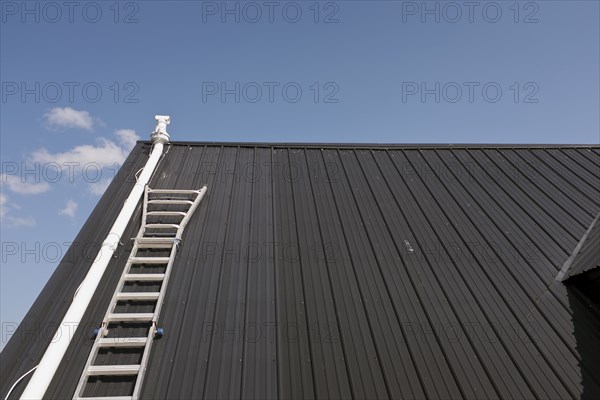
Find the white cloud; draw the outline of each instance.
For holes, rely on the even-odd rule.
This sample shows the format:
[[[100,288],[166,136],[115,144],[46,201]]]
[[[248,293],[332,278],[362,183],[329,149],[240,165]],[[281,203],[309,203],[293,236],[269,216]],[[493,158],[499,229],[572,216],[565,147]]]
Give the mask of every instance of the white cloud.
[[[89,187],[89,191],[93,194],[98,195],[103,195],[106,190],[110,184],[112,180],[112,179],[107,178],[94,183],[90,183]]]
[[[8,211],[7,208],[8,199],[6,195],[4,193],[0,193],[0,217],[3,218],[5,217]]]
[[[140,138],[133,129],[118,129],[115,133],[119,140],[123,148],[129,151],[134,147],[136,143]]]
[[[92,130],[94,124],[94,120],[87,111],[81,111],[68,107],[61,108],[57,107],[52,109],[44,115],[48,127],[53,128],[81,128],[87,130]]]
[[[75,217],[75,213],[78,207],[78,205],[75,201],[71,200],[68,200],[66,205],[65,208],[59,210],[59,214],[61,215],[65,215],[69,217],[74,218]]]
[[[34,163],[54,163],[76,171],[75,176],[80,176],[89,183],[89,191],[94,194],[99,195],[103,194],[120,167],[139,138],[135,131],[130,129],[121,129],[114,132],[116,139],[112,140],[102,137],[97,139],[95,145],[88,144],[76,146],[69,150],[62,152],[53,153],[44,148],[38,149],[31,154],[30,161]]]
[[[46,182],[42,181],[38,182],[32,182],[15,175],[2,174],[0,177],[0,182],[3,186],[5,185],[13,192],[23,194],[38,194],[46,192],[50,190],[50,185]]]
[[[9,204],[9,199],[4,193],[0,193],[0,221],[2,225],[14,227],[30,227],[35,226],[36,222],[34,218],[30,216],[26,217],[13,217],[12,215],[8,215],[10,209],[19,209],[20,207],[16,205]]]
[[[38,150],[32,153],[32,161],[42,163],[57,163],[60,165],[73,165],[77,167],[83,168],[92,164],[99,166],[103,168],[123,163],[128,153],[126,150],[111,140],[104,138],[99,138],[96,145],[81,145],[62,153],[51,153],[44,148]]]
[[[29,216],[30,217],[9,217],[6,219],[9,225],[13,227],[32,227],[36,225],[36,221],[33,217]]]

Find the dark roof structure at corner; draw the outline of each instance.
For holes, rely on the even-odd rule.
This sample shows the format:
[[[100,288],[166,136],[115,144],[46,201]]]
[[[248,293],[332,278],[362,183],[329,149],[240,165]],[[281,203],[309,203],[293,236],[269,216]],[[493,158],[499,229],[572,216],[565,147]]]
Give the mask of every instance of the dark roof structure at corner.
[[[600,212],[590,225],[588,229],[581,239],[578,245],[563,267],[558,275],[559,279],[563,281],[588,271],[595,268],[600,267]]]
[[[189,189],[208,184],[208,193],[190,221],[176,259],[160,321],[167,334],[154,343],[142,395],[143,399],[290,398],[347,399],[455,398],[560,399],[600,398],[600,307],[576,286],[557,281],[557,276],[585,234],[589,233],[572,265],[593,265],[600,240],[597,228],[588,229],[600,211],[600,146],[488,145],[372,145],[172,143],[149,184],[152,188]],[[0,356],[0,396],[4,397],[14,381],[38,363],[52,337],[43,328],[60,323],[77,288],[94,259],[88,244],[101,244],[134,182],[131,177],[147,160],[150,145],[140,141],[74,241],[88,245],[71,248]],[[71,398],[91,347],[90,331],[101,321],[131,247],[119,247],[47,393],[47,398]],[[140,226],[139,207],[123,237],[133,237]],[[108,392],[88,391],[97,397],[114,394],[129,382],[117,380]],[[106,354],[107,363],[128,363],[129,354]],[[10,399],[20,396],[28,377],[12,393]]]

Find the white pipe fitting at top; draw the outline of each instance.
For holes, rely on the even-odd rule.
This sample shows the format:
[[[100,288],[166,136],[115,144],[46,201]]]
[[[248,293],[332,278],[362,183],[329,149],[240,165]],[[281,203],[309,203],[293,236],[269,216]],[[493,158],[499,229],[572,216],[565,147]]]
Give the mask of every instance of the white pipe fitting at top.
[[[166,116],[156,116],[157,124],[155,130],[151,135],[153,146],[150,156],[144,168],[126,201],[93,263],[75,295],[72,302],[32,377],[20,398],[25,399],[42,399],[56,372],[89,305],[101,279],[119,244],[120,240],[153,173],[161,157],[165,144],[169,142],[170,138],[165,126],[170,123],[170,118]]]
[[[153,142],[155,143],[159,141],[163,143],[169,143],[170,137],[167,132],[166,127],[170,122],[170,116],[156,115],[155,118],[157,122],[157,126],[151,136]]]

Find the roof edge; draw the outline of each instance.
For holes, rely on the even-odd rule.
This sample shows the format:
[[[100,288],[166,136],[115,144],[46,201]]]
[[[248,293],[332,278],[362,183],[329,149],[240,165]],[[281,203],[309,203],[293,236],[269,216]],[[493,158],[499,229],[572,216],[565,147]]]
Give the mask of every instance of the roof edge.
[[[396,149],[425,149],[429,148],[450,149],[470,149],[507,148],[514,149],[518,148],[535,149],[549,149],[547,148],[559,149],[563,148],[570,149],[578,149],[593,148],[600,149],[600,144],[537,144],[475,143],[372,143],[316,143],[294,142],[254,142],[200,141],[171,141],[169,145],[196,146],[221,146],[244,147],[270,147],[301,148],[362,148],[369,149],[374,148],[387,149],[391,148]],[[137,142],[151,144],[151,141],[141,140]]]

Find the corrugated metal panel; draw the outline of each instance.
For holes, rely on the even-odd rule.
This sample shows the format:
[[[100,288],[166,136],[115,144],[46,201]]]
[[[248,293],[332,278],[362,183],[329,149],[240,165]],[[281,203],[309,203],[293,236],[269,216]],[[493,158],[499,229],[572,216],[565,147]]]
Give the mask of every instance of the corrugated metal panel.
[[[154,344],[142,398],[579,398],[599,398],[600,311],[583,293],[554,279],[600,210],[600,147],[579,146],[462,146],[214,144],[172,144],[152,180],[151,187],[183,189],[208,185],[209,191],[187,228],[175,264],[160,322],[167,334]],[[63,261],[18,331],[2,353],[2,397],[14,380],[38,361],[50,337],[28,336],[27,327],[59,322],[89,264]],[[71,397],[92,343],[88,331],[100,321],[130,249],[121,248],[104,278],[85,319],[48,393],[49,398]],[[132,183],[114,182],[78,236],[79,241],[102,241]],[[129,158],[137,167],[145,161],[148,146],[140,143]],[[139,209],[125,234],[133,236],[139,225]],[[589,234],[588,245],[597,250],[600,238]]]
[[[600,242],[600,223],[597,224],[586,240],[574,262],[573,266],[573,270],[570,275],[573,276],[592,269],[600,267],[600,248],[598,245]]]
[[[559,280],[563,281],[576,276],[593,269],[600,267],[600,239],[600,212],[593,221],[590,226],[569,258],[565,263],[561,271],[557,277]]]

